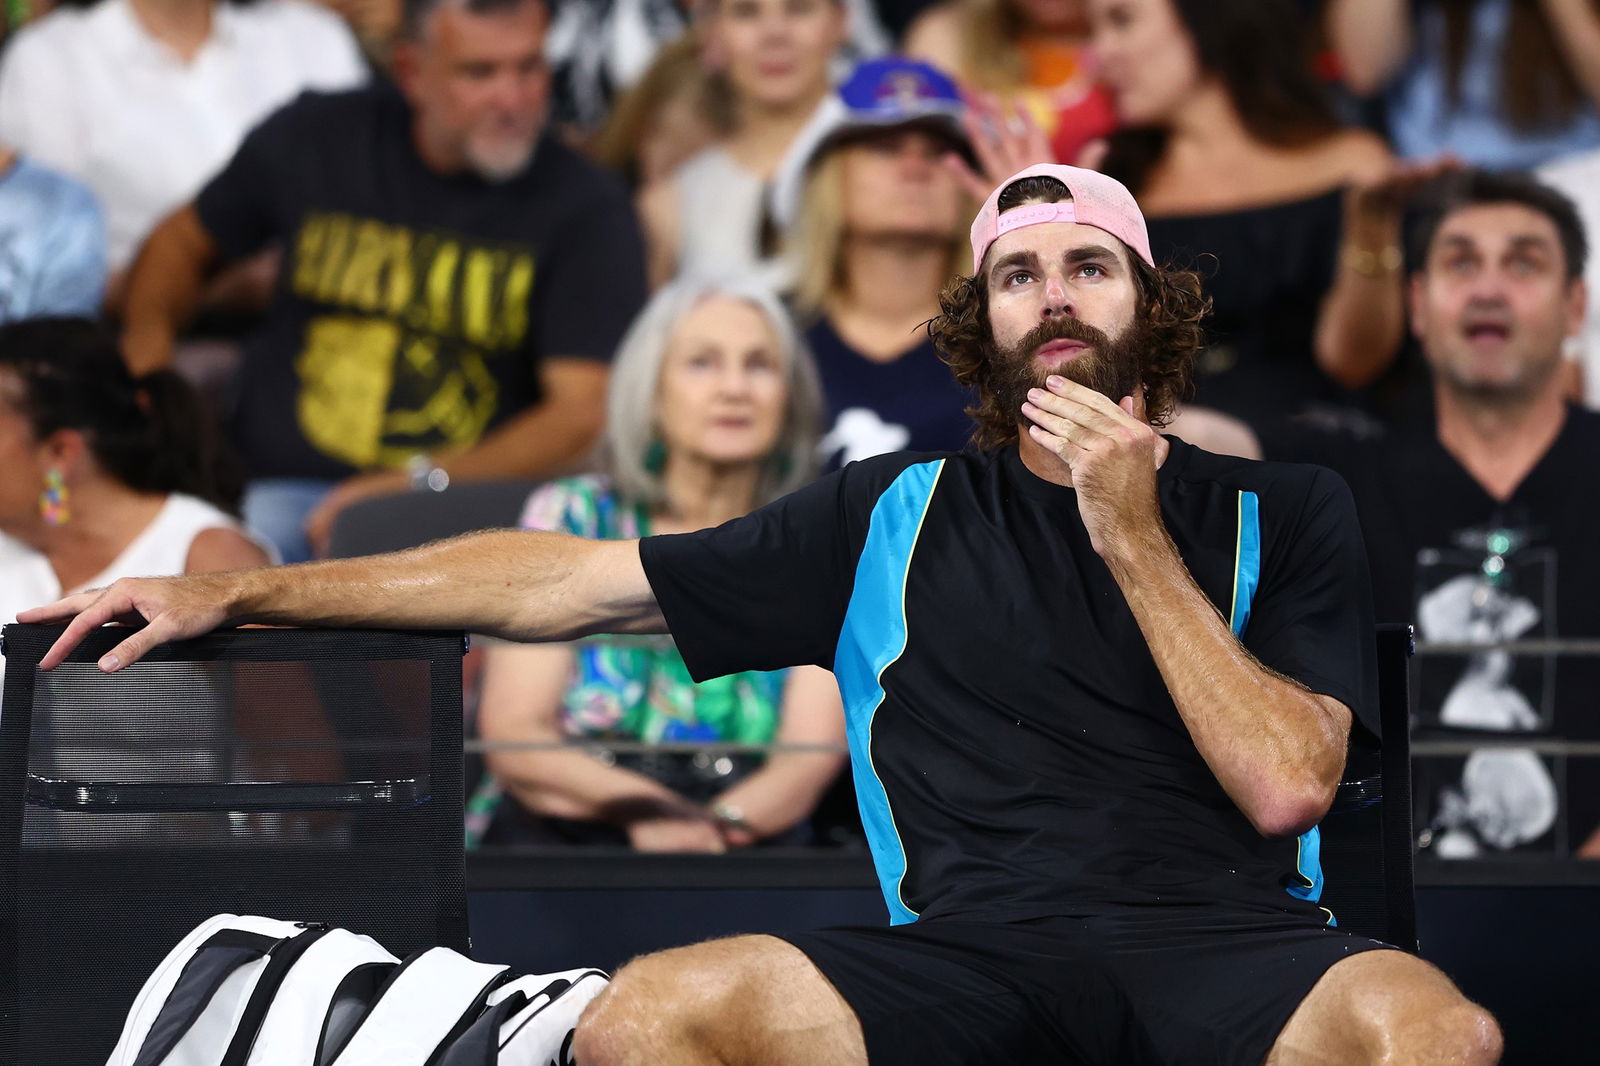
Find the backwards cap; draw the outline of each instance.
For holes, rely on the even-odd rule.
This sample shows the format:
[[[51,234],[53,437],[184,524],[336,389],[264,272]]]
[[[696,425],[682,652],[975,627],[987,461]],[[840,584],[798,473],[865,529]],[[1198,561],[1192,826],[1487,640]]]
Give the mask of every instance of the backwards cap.
[[[989,196],[980,209],[971,227],[974,275],[979,272],[989,247],[1003,234],[1022,227],[1051,222],[1073,222],[1101,229],[1122,241],[1149,265],[1154,266],[1146,225],[1135,199],[1122,183],[1100,172],[1059,164],[1037,164],[1019,172],[1002,182]],[[1018,180],[1035,176],[1051,177],[1063,182],[1072,198],[1069,202],[1029,204],[1000,213],[998,203],[1001,193]]]

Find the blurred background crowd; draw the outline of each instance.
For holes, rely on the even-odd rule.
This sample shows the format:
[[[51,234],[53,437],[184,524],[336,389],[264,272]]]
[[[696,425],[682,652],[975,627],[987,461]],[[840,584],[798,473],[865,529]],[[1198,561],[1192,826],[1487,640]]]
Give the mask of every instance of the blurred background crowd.
[[[123,576],[290,562],[392,546],[421,531],[506,523],[612,539],[694,530],[737,517],[845,463],[895,449],[957,450],[969,445],[968,402],[923,329],[963,261],[973,209],[999,177],[1047,159],[1100,169],[1127,183],[1145,209],[1157,261],[1201,272],[1213,307],[1193,395],[1166,430],[1219,452],[1326,463],[1351,483],[1364,526],[1380,619],[1415,623],[1421,643],[1415,699],[1419,844],[1428,857],[1600,857],[1600,666],[1583,644],[1600,636],[1600,413],[1600,314],[1588,304],[1586,223],[1600,217],[1600,5],[1593,0],[245,0],[4,0],[0,80],[0,615]],[[476,652],[466,715],[483,759],[465,826],[470,844],[608,842],[644,850],[719,851],[778,842],[856,847],[837,687],[816,667],[693,682],[668,639],[611,638]]]

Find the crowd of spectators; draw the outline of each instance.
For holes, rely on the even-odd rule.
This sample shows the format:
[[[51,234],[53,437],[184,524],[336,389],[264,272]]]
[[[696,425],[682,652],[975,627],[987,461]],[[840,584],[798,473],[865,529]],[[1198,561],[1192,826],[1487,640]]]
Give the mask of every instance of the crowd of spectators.
[[[496,479],[530,483],[524,526],[616,539],[701,528],[747,512],[819,474],[884,451],[967,447],[969,400],[923,328],[964,261],[971,211],[996,180],[1037,161],[1071,162],[1117,176],[1144,206],[1156,260],[1199,270],[1212,308],[1194,390],[1167,430],[1214,450],[1331,465],[1353,486],[1382,617],[1419,625],[1418,737],[1482,743],[1474,752],[1417,762],[1422,842],[1442,857],[1527,852],[1600,857],[1600,768],[1535,741],[1600,739],[1594,660],[1550,652],[1549,640],[1600,637],[1586,478],[1600,451],[1600,317],[1585,291],[1600,274],[1584,235],[1600,224],[1600,5],[1591,0],[700,0],[13,0],[0,25],[0,378],[0,447],[5,457],[0,614],[118,576],[317,558],[346,509],[372,497]],[[468,810],[471,840],[608,840],[654,850],[716,850],[806,838],[806,816],[839,771],[843,711],[827,674],[742,675],[696,686],[669,642],[603,639],[569,647],[491,648],[474,712],[489,770]],[[219,379],[184,359],[200,336],[232,351]],[[1466,646],[1542,638],[1538,652]],[[698,757],[695,742],[747,750]]]
[[[1587,592],[1600,584],[1587,541],[1600,515],[1580,486],[1600,449],[1600,414],[1569,404],[1564,388],[1562,343],[1583,325],[1587,246],[1581,222],[1568,199],[1524,175],[1468,171],[1444,179],[1419,214],[1410,252],[1416,267],[1410,282],[1411,327],[1431,375],[1433,416],[1377,438],[1307,426],[1279,425],[1262,432],[1266,456],[1316,462],[1342,473],[1355,494],[1362,519],[1379,617],[1411,619],[1424,641],[1459,645],[1600,634],[1600,619]],[[1425,844],[1443,857],[1473,857],[1523,848],[1600,857],[1600,792],[1591,766],[1527,747],[1499,746],[1418,763],[1415,785],[1423,801]],[[1600,738],[1600,723],[1589,701],[1597,682],[1597,659],[1496,651],[1425,659],[1417,690],[1417,736],[1495,734],[1588,741]]]

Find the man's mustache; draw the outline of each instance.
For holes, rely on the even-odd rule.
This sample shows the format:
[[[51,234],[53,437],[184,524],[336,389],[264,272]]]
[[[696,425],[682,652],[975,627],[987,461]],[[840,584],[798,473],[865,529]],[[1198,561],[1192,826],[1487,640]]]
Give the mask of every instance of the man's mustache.
[[[1073,317],[1064,315],[1059,317],[1044,320],[1023,336],[1017,344],[1015,351],[1031,353],[1043,344],[1059,340],[1069,340],[1079,342],[1098,352],[1106,350],[1111,339],[1101,330]]]

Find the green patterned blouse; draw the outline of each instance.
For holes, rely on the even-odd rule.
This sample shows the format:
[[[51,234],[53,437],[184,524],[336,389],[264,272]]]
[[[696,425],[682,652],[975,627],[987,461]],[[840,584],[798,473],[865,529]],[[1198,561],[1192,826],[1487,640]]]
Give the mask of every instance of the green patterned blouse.
[[[581,639],[573,644],[574,662],[561,707],[563,732],[573,739],[769,744],[777,733],[786,671],[751,671],[695,683],[670,637],[606,635]],[[604,477],[591,475],[556,480],[531,494],[520,521],[524,528],[563,532],[594,539],[632,539],[650,535],[648,514],[642,507],[620,500]],[[478,842],[502,797],[498,785],[488,778],[468,807],[468,845]]]

